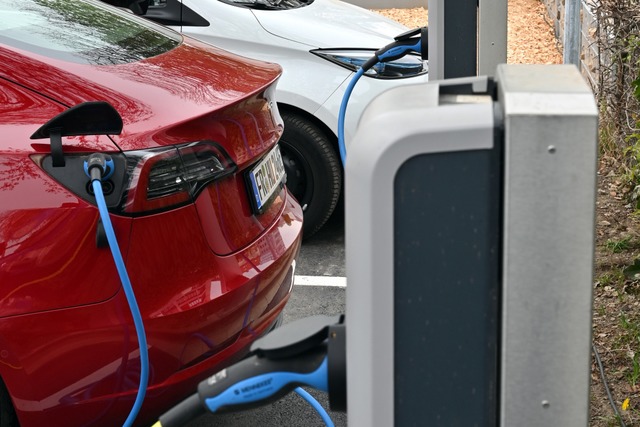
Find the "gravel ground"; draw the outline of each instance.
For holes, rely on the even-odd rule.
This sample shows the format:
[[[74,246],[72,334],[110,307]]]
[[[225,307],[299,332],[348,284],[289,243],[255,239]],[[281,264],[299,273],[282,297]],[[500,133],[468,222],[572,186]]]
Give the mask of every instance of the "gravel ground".
[[[562,64],[562,57],[549,20],[546,18],[545,7],[539,0],[508,0],[508,43],[507,63],[550,64]],[[410,28],[426,26],[428,22],[428,12],[424,7],[407,9],[374,9],[374,11],[397,21]]]

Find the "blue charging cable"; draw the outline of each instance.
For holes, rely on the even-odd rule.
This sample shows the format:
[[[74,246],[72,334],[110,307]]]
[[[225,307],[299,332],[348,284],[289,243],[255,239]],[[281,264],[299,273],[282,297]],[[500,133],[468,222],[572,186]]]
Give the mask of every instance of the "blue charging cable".
[[[338,142],[340,155],[343,167],[344,168],[346,160],[346,147],[344,135],[344,125],[348,101],[357,82],[364,73],[379,63],[392,61],[400,58],[412,52],[419,53],[423,58],[427,58],[427,28],[423,27],[408,31],[395,37],[395,41],[380,49],[359,68],[357,70],[346,88],[340,107],[338,118]]]
[[[362,67],[357,70],[357,71],[349,83],[345,91],[340,107],[338,118],[338,136],[339,150],[342,163],[344,168],[346,160],[346,147],[344,135],[344,128],[347,105],[352,92],[357,82],[362,76],[366,70]]]
[[[321,417],[323,421],[327,427],[334,427],[334,423],[325,409],[320,405],[318,401],[305,390],[298,386],[294,391],[308,402],[316,411]]]
[[[147,342],[142,318],[118,244],[110,218],[102,188],[101,181],[107,179],[113,174],[114,164],[111,158],[102,154],[97,153],[91,155],[84,164],[85,173],[91,178],[91,185],[93,189],[102,222],[113,258],[126,296],[130,311],[133,318],[139,345],[141,370],[139,386],[135,402],[123,426],[128,427],[132,426],[145,398],[149,372],[149,364]]]

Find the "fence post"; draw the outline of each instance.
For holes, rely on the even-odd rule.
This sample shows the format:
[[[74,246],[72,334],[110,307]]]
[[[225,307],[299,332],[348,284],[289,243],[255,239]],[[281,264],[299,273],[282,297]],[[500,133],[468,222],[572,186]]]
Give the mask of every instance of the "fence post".
[[[580,0],[566,0],[565,7],[565,25],[563,49],[563,62],[566,64],[575,64],[580,70],[580,37],[581,31],[580,27],[581,23],[580,16]]]

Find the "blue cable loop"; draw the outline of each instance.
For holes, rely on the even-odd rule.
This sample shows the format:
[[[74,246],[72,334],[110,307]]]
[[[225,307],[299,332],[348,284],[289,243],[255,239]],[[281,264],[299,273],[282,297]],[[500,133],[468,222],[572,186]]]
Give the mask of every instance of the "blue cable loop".
[[[421,52],[422,41],[419,38],[414,45],[404,45],[391,47],[386,51],[387,47],[383,48],[384,51],[379,51],[359,68],[348,85],[343,96],[338,117],[338,142],[341,160],[344,169],[346,160],[346,146],[344,136],[344,126],[347,104],[354,87],[357,82],[367,69],[379,63],[384,62],[396,56],[401,57],[412,51]],[[377,61],[374,65],[373,61]],[[388,46],[393,46],[393,43]]]
[[[317,412],[321,417],[327,427],[334,427],[332,420],[326,410],[321,406],[317,400],[306,391],[300,387],[297,387],[294,391],[306,400]]]
[[[148,383],[149,363],[146,337],[143,323],[140,311],[136,301],[129,277],[121,254],[109,215],[100,180],[94,179],[92,185],[102,221],[117,270],[120,277],[130,310],[133,318],[140,350],[140,356],[141,370],[139,387],[135,402],[123,426],[123,427],[131,427],[142,405],[145,396]]]
[[[349,83],[345,91],[340,107],[338,119],[338,139],[340,155],[343,167],[344,168],[346,161],[346,147],[344,137],[344,126],[347,104],[350,96],[356,83],[365,72],[363,68],[359,68]]]

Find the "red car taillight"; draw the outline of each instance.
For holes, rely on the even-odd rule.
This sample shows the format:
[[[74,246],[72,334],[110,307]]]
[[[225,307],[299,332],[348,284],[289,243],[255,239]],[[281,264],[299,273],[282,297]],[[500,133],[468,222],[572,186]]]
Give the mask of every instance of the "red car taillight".
[[[114,160],[115,172],[108,182],[103,183],[106,200],[110,211],[123,215],[134,216],[150,214],[178,207],[192,202],[207,185],[234,173],[238,168],[223,148],[212,141],[201,141],[182,145],[116,153],[109,153]],[[52,167],[50,156],[34,158],[49,174],[76,194],[90,202],[95,203],[87,178],[83,172],[83,163],[88,155],[65,154],[66,163],[64,167]]]
[[[217,144],[210,142],[198,142],[175,147],[126,152],[128,181],[125,186],[124,196],[120,208],[123,213],[136,214],[156,212],[188,203],[195,199],[205,186],[216,180],[220,179],[235,172],[237,168],[226,152]]]

